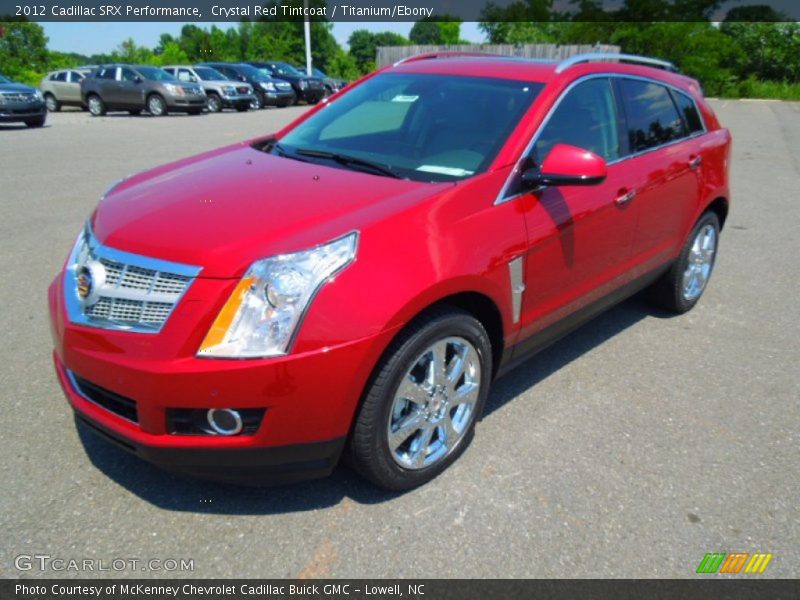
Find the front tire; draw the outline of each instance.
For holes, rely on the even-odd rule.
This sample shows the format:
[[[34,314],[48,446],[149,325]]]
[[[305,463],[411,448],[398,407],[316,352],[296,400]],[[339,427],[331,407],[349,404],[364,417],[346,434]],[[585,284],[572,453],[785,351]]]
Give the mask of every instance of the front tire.
[[[706,212],[698,220],[687,239],[678,258],[669,270],[651,287],[650,294],[651,300],[662,309],[681,314],[687,312],[695,306],[704,292],[713,271],[717,252],[720,228],[718,216],[712,212]]]
[[[209,93],[207,99],[207,108],[210,113],[216,113],[221,112],[223,107],[223,103],[221,98],[218,94],[214,93]]]
[[[488,393],[492,370],[491,344],[483,325],[469,313],[453,307],[441,307],[429,312],[410,324],[391,345],[378,367],[357,414],[349,448],[350,463],[360,474],[382,488],[397,491],[413,489],[435,478],[461,455],[473,438],[475,421],[480,417]]]
[[[166,103],[163,97],[158,94],[151,94],[147,99],[147,109],[150,114],[157,117],[164,116],[168,114]]]
[[[263,96],[260,92],[256,91],[251,101],[250,108],[253,110],[258,110],[264,107],[264,100]]]

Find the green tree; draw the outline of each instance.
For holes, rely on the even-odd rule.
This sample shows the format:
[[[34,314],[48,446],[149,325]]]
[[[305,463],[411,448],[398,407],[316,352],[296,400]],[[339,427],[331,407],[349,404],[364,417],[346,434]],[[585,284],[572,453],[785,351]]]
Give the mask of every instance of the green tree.
[[[373,33],[366,30],[356,30],[351,35],[348,40],[351,55],[354,59],[361,73],[368,72],[375,69],[376,51],[379,46],[389,46],[408,45],[409,41],[401,35],[391,32],[385,32]]]
[[[460,32],[461,20],[457,18],[444,15],[434,18],[427,18],[416,22],[412,28],[409,35],[409,39],[412,44],[423,45],[449,45],[458,44],[460,40]]]
[[[41,75],[47,68],[48,61],[47,38],[41,25],[29,22],[16,21],[1,23],[5,33],[0,38],[0,72],[12,79],[28,83],[37,83]]]
[[[741,77],[775,81],[800,82],[800,24],[792,22],[759,22],[755,23],[733,22],[724,22],[719,29],[741,48],[736,67]]]

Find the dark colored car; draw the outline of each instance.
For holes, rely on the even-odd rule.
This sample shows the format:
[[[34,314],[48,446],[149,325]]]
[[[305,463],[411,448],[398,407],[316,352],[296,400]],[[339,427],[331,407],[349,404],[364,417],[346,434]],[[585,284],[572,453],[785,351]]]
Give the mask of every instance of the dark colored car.
[[[343,79],[331,77],[316,67],[312,67],[312,75],[316,78],[321,79],[325,88],[325,95],[329,96],[339,91],[347,85],[348,81]],[[299,66],[295,68],[302,73],[305,73],[305,67]]]
[[[122,110],[138,116],[144,109],[154,116],[165,116],[169,111],[186,112],[193,115],[200,114],[206,106],[207,99],[204,89],[196,83],[181,82],[161,68],[143,65],[139,66],[119,64],[101,66],[81,82],[81,93],[83,101],[93,116],[100,116],[111,110]]]
[[[603,311],[646,286],[660,307],[683,314],[698,304],[713,274],[721,230],[728,214],[731,137],[704,98],[697,82],[655,58],[593,53],[556,62],[440,53],[418,56],[388,66],[309,111],[274,135],[267,134],[129,177],[106,193],[87,221],[48,295],[59,382],[83,424],[136,455],[172,470],[225,481],[254,482],[295,480],[329,474],[344,451],[357,471],[384,488],[401,491],[429,482],[468,447],[494,379]],[[648,384],[643,379],[627,400],[633,402]],[[692,328],[691,319],[671,324],[676,329]],[[548,423],[528,423],[532,436]],[[536,459],[520,456],[518,468]],[[592,388],[591,372],[582,385]]]
[[[249,62],[249,64],[267,73],[271,73],[272,77],[278,78],[286,81],[290,83],[297,97],[297,101],[304,101],[310,104],[317,104],[326,94],[323,80],[315,77],[309,77],[296,69],[288,63],[279,61],[262,61],[260,62]]]
[[[215,69],[231,80],[248,83],[253,87],[254,97],[250,108],[259,109],[268,106],[284,107],[293,104],[296,98],[291,86],[282,80],[276,79],[249,64],[237,63],[202,63],[202,66],[207,66]]]
[[[41,127],[45,124],[47,112],[44,100],[39,90],[23,84],[14,82],[0,74],[0,123],[23,122],[29,127]]]

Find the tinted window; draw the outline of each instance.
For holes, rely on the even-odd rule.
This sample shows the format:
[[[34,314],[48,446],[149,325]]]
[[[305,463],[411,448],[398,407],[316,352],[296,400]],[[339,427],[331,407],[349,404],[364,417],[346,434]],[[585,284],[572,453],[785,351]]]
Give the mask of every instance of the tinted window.
[[[142,76],[148,80],[172,82],[176,81],[174,77],[171,74],[160,68],[152,67],[137,67]]]
[[[389,166],[402,176],[421,181],[461,179],[486,169],[541,89],[542,84],[489,78],[414,74],[381,74],[365,82],[298,125],[281,139],[281,149],[290,155],[304,149],[345,154]]]
[[[638,80],[622,79],[620,83],[623,103],[626,115],[628,139],[631,152],[637,152],[649,149],[679,138],[683,136],[683,123],[667,88],[657,84]]]
[[[591,151],[608,160],[613,160],[620,157],[619,131],[614,96],[610,82],[606,79],[592,79],[578,85],[565,96],[553,114],[537,140],[534,151],[536,161],[541,162],[555,145],[561,143],[571,145]]]
[[[70,81],[73,82],[80,82],[84,77],[84,75],[78,72],[74,71],[70,73]]]
[[[205,67],[196,67],[195,72],[200,79],[205,81],[220,80],[224,80],[225,76],[221,73],[213,68]]]
[[[135,81],[136,77],[137,77],[136,73],[132,70],[124,67],[121,71],[121,81]]]
[[[111,68],[106,68],[102,69],[97,73],[96,77],[102,79],[115,79],[116,68]]]
[[[691,134],[704,131],[704,127],[697,108],[693,100],[688,96],[679,92],[674,92],[674,96],[684,120],[688,133]]]
[[[54,80],[57,81],[62,82],[66,82],[67,80],[67,72],[60,72],[55,75]]]

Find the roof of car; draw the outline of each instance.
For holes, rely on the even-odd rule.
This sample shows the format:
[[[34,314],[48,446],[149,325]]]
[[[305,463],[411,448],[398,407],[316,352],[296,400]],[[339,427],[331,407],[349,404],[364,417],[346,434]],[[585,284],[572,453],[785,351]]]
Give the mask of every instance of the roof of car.
[[[399,72],[441,74],[482,77],[489,76],[504,79],[543,82],[547,82],[562,74],[578,76],[596,72],[607,72],[636,75],[646,75],[669,82],[685,85],[690,79],[677,73],[675,67],[670,63],[651,58],[620,54],[588,54],[575,56],[562,60],[544,60],[476,53],[432,53],[409,57],[387,68],[390,72]]]

